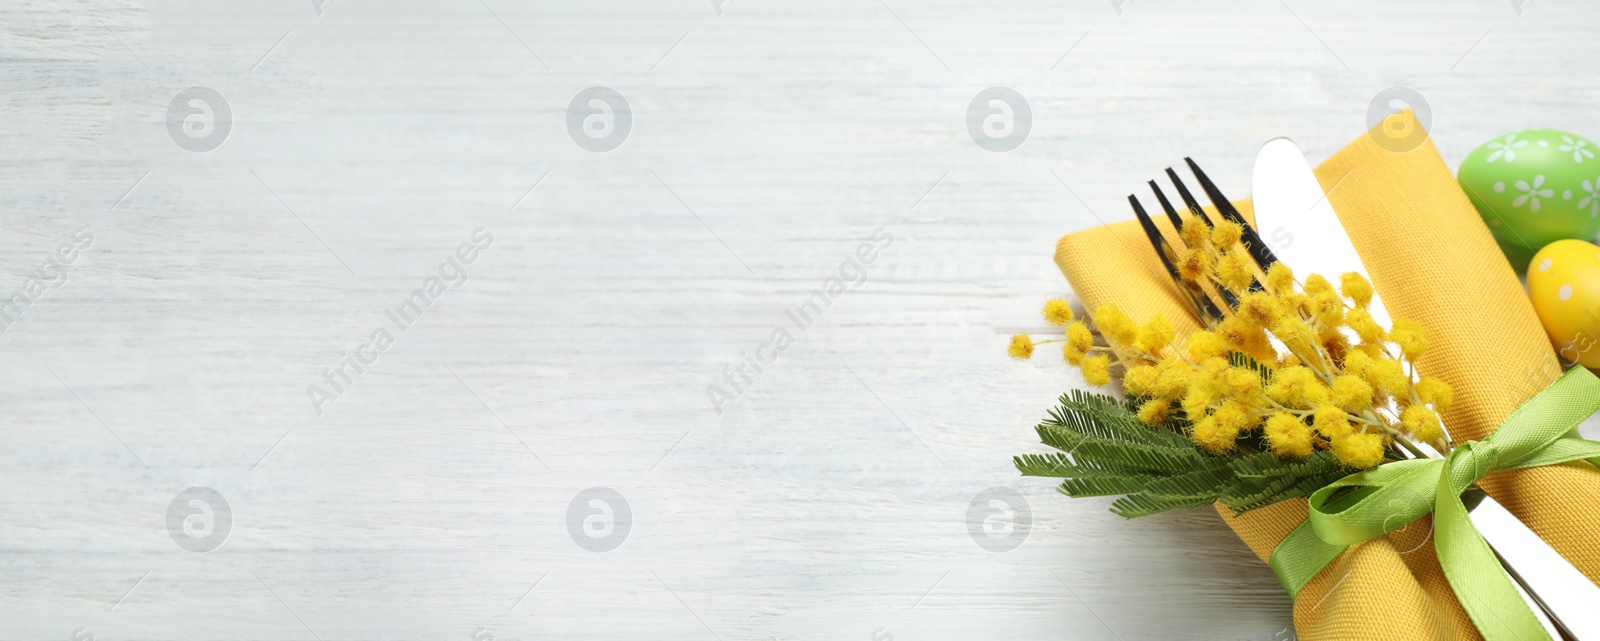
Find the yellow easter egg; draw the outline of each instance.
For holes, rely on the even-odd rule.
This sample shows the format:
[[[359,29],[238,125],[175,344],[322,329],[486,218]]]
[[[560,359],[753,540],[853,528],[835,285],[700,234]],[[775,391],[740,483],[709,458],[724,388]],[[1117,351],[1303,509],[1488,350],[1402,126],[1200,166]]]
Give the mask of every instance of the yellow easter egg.
[[[1533,257],[1527,272],[1529,293],[1534,307],[1563,363],[1577,362],[1592,368],[1600,368],[1600,246],[1579,240],[1566,239],[1554,242],[1544,247]]]

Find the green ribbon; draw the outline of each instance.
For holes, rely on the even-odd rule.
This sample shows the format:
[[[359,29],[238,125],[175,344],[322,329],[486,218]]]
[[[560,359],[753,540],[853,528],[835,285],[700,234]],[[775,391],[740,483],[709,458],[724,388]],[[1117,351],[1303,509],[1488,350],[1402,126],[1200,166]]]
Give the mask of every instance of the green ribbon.
[[[1268,563],[1292,598],[1349,545],[1382,536],[1432,512],[1436,555],[1454,593],[1486,641],[1549,639],[1547,633],[1524,601],[1497,558],[1471,522],[1460,494],[1495,470],[1536,467],[1584,459],[1600,467],[1600,443],[1576,437],[1575,426],[1600,408],[1600,379],[1583,367],[1575,367],[1512,413],[1487,439],[1457,445],[1446,458],[1397,461],[1346,477],[1311,494],[1308,519],[1277,545]]]

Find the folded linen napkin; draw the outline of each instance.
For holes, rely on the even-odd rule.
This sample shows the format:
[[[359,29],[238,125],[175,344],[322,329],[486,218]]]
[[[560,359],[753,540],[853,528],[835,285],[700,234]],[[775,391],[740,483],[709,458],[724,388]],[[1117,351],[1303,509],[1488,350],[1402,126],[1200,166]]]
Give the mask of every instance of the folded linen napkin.
[[[1377,291],[1392,317],[1416,320],[1428,329],[1431,345],[1417,366],[1453,385],[1456,400],[1442,418],[1457,442],[1485,437],[1519,405],[1559,377],[1558,359],[1514,271],[1430,141],[1405,153],[1390,152],[1365,133],[1316,168],[1316,174],[1366,266]],[[1480,639],[1441,571],[1432,544],[1430,519],[1425,518],[1387,536],[1352,546],[1300,591],[1293,610],[1298,637],[1309,641],[1393,639]],[[1158,314],[1170,319],[1181,335],[1202,327],[1164,271],[1136,222],[1128,221],[1068,234],[1057,243],[1055,261],[1088,310],[1114,302],[1140,323]],[[1579,462],[1552,466],[1494,472],[1480,485],[1595,582],[1600,578],[1600,470]],[[1306,501],[1298,498],[1237,516],[1220,503],[1215,507],[1223,519],[1262,560],[1307,516]],[[1249,201],[1238,203],[1241,213],[1253,220]],[[1419,127],[1409,112],[1398,116]]]

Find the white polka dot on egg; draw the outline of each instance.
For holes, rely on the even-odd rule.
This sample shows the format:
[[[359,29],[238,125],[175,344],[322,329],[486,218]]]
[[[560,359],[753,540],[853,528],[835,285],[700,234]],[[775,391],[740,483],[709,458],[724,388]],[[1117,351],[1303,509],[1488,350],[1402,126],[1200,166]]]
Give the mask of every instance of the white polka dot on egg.
[[[1539,271],[1547,271],[1551,267],[1553,260],[1547,258],[1540,263],[1539,268],[1538,266]]]
[[[1493,185],[1493,190],[1497,193],[1502,193],[1505,189],[1505,184],[1502,182],[1495,182]]]
[[[1573,288],[1569,283],[1561,286],[1558,292],[1558,299],[1562,301],[1566,301],[1570,299],[1573,293]]]

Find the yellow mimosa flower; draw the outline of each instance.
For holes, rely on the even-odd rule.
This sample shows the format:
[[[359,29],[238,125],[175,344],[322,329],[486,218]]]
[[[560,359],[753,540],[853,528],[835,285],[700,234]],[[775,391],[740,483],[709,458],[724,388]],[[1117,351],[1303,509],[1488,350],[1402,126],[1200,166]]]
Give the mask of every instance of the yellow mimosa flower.
[[[1428,343],[1426,331],[1422,325],[1416,322],[1405,319],[1396,319],[1389,333],[1389,338],[1399,345],[1406,358],[1414,361],[1426,350]]]
[[[1228,251],[1221,254],[1216,265],[1218,279],[1224,286],[1236,292],[1242,292],[1248,289],[1253,278],[1252,268],[1254,264],[1249,255],[1241,251]]]
[[[1285,315],[1271,328],[1275,336],[1289,348],[1297,354],[1312,354],[1315,350],[1315,337],[1310,327],[1296,316]]]
[[[1226,220],[1217,221],[1211,231],[1211,240],[1214,245],[1220,248],[1230,248],[1239,243],[1242,237],[1242,227],[1234,222]]]
[[[1212,357],[1226,356],[1229,347],[1222,338],[1213,332],[1205,330],[1193,332],[1189,337],[1185,353],[1188,358],[1195,361],[1203,361]]]
[[[1058,298],[1047,301],[1042,310],[1042,314],[1046,321],[1052,325],[1059,326],[1064,326],[1068,323],[1074,320],[1074,313],[1070,305],[1063,299]]]
[[[1349,467],[1360,469],[1368,469],[1376,466],[1382,462],[1384,453],[1383,440],[1381,434],[1361,432],[1362,433],[1351,433],[1332,439],[1333,452],[1338,459]]]
[[[1211,392],[1203,388],[1195,388],[1189,390],[1182,398],[1181,406],[1186,416],[1190,417],[1205,416],[1210,408],[1211,404],[1215,402],[1216,398]]]
[[[1132,345],[1137,337],[1137,328],[1133,321],[1118,307],[1109,304],[1098,307],[1094,319],[1103,334],[1111,341],[1120,345]]]
[[[1107,384],[1110,380],[1109,368],[1110,360],[1106,354],[1100,354],[1084,359],[1082,367],[1084,378],[1090,385],[1099,386]]]
[[[1447,411],[1453,399],[1453,391],[1450,385],[1438,378],[1423,376],[1414,388],[1421,401],[1431,404],[1441,412]]]
[[[1183,255],[1179,262],[1178,269],[1182,278],[1186,281],[1194,283],[1203,281],[1214,269],[1214,261],[1209,253],[1201,250],[1193,250]]]
[[[1424,441],[1433,442],[1442,436],[1442,428],[1439,417],[1431,410],[1424,406],[1418,405],[1412,405],[1404,409],[1401,414],[1401,425],[1409,432]]]
[[[1310,429],[1297,417],[1291,414],[1279,412],[1266,421],[1263,432],[1274,452],[1282,456],[1302,458],[1311,454],[1313,448]]]
[[[1347,312],[1345,316],[1347,323],[1357,334],[1364,344],[1379,344],[1385,339],[1385,333],[1366,310],[1358,308]]]
[[[1370,384],[1359,377],[1354,375],[1342,375],[1335,378],[1332,388],[1332,401],[1335,405],[1348,412],[1357,413],[1373,406],[1373,399],[1374,389]]]
[[[1261,377],[1256,371],[1240,368],[1231,368],[1225,374],[1224,378],[1230,398],[1244,402],[1248,399],[1253,399],[1261,393]]]
[[[1146,353],[1154,354],[1159,352],[1175,339],[1175,331],[1173,327],[1167,320],[1160,316],[1157,316],[1140,328],[1136,345],[1137,349]]]
[[[1337,294],[1330,291],[1320,293],[1311,297],[1311,306],[1313,310],[1313,318],[1319,323],[1326,325],[1337,325],[1344,322],[1345,310],[1344,304]]]
[[[1293,292],[1295,280],[1292,270],[1284,264],[1280,262],[1272,265],[1267,272],[1267,286],[1275,294],[1282,296]]]
[[[1065,333],[1067,342],[1078,350],[1083,352],[1087,352],[1093,344],[1093,334],[1083,322],[1074,322],[1067,325]]]
[[[1209,416],[1193,423],[1191,438],[1196,444],[1209,451],[1216,454],[1224,454],[1233,448],[1238,432],[1230,431],[1219,425],[1218,421],[1213,417]]]
[[[1333,291],[1332,286],[1326,278],[1319,274],[1312,274],[1306,278],[1303,287],[1304,293],[1308,296],[1312,296]]]
[[[1400,362],[1394,359],[1382,358],[1374,361],[1371,367],[1367,369],[1365,379],[1379,389],[1398,395],[1401,391],[1406,390],[1410,380],[1406,375]]]
[[[1374,360],[1366,351],[1351,351],[1346,357],[1343,364],[1343,368],[1346,373],[1358,376],[1370,381],[1367,377],[1367,373],[1373,364]]]
[[[1337,439],[1351,433],[1353,428],[1345,411],[1333,405],[1321,405],[1316,408],[1313,414],[1313,425],[1320,434],[1329,439]]]
[[[1180,236],[1189,248],[1199,250],[1203,248],[1210,231],[1204,222],[1195,217],[1190,217],[1184,221],[1180,232]]]
[[[1160,374],[1153,388],[1155,395],[1164,398],[1175,400],[1184,396],[1189,389],[1192,372],[1188,364],[1176,359],[1170,359],[1159,364]]]
[[[1013,359],[1024,360],[1031,358],[1035,347],[1031,337],[1026,334],[1019,334],[1012,337],[1007,352]]]
[[[1139,419],[1144,423],[1151,426],[1158,426],[1164,424],[1169,415],[1170,407],[1169,401],[1162,399],[1153,399],[1142,404],[1137,414]]]
[[[1124,375],[1123,384],[1125,392],[1137,396],[1150,396],[1160,375],[1159,369],[1152,365],[1139,365],[1128,369]]]
[[[1240,299],[1240,304],[1237,313],[1248,318],[1252,324],[1262,327],[1272,327],[1285,313],[1285,308],[1281,301],[1275,297],[1265,292],[1251,292]]]
[[[1253,426],[1254,422],[1252,409],[1235,401],[1229,400],[1214,412],[1213,416],[1216,420],[1220,428],[1236,433]]]
[[[1357,308],[1367,308],[1373,296],[1373,288],[1369,281],[1358,272],[1348,272],[1341,275],[1340,289],[1342,294],[1353,301]]]

